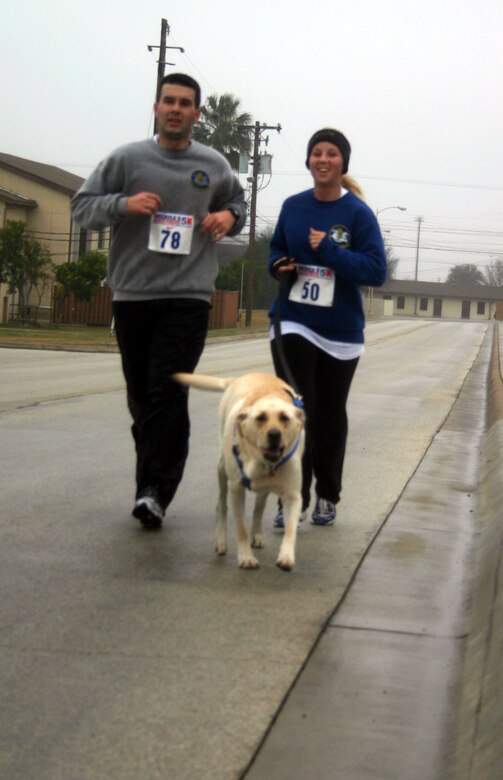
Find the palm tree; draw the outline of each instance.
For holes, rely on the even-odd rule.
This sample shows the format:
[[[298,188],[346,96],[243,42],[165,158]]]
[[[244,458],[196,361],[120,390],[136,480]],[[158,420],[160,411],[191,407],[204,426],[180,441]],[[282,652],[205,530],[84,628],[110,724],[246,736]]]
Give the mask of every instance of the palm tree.
[[[248,153],[251,149],[251,139],[250,130],[238,126],[241,125],[250,125],[252,118],[250,114],[245,112],[239,113],[240,99],[229,93],[224,93],[220,97],[216,94],[208,97],[206,104],[201,107],[201,119],[193,128],[192,137],[196,140],[211,146],[232,159],[237,157],[237,152]]]

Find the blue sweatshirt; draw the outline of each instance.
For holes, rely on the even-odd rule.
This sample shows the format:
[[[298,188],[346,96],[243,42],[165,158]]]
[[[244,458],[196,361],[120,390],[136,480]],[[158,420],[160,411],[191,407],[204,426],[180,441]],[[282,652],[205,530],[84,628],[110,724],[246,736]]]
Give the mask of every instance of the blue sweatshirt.
[[[271,274],[274,261],[284,256],[295,259],[301,266],[296,281],[289,285],[288,299],[281,301],[281,320],[302,324],[328,340],[363,344],[364,315],[360,291],[360,286],[381,286],[386,279],[386,257],[382,238],[376,217],[368,206],[353,193],[347,192],[336,201],[319,201],[311,189],[288,198],[284,203],[270,245],[269,269]],[[309,228],[328,233],[315,252],[309,243]],[[268,314],[273,319],[278,302],[276,298]]]

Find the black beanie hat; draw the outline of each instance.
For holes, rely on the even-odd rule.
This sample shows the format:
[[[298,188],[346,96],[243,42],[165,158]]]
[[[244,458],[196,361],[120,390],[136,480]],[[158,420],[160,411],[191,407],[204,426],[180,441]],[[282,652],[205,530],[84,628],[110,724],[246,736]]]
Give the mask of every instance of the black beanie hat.
[[[313,134],[308,143],[306,163],[306,167],[309,168],[309,157],[314,146],[318,143],[325,141],[337,146],[341,153],[344,161],[344,164],[342,172],[343,174],[347,173],[350,159],[351,149],[349,142],[345,136],[338,130],[331,128],[324,128]]]

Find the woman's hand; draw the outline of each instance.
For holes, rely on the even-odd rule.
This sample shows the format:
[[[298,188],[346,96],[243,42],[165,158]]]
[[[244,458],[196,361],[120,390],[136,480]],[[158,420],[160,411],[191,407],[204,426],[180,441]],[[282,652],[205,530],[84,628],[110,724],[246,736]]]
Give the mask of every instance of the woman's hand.
[[[296,271],[296,262],[294,258],[289,258],[285,256],[280,258],[273,262],[272,267],[275,278],[279,280],[284,273],[288,273]]]
[[[322,240],[326,237],[327,233],[322,231],[318,231],[310,227],[309,236],[309,242],[312,250],[316,252]]]

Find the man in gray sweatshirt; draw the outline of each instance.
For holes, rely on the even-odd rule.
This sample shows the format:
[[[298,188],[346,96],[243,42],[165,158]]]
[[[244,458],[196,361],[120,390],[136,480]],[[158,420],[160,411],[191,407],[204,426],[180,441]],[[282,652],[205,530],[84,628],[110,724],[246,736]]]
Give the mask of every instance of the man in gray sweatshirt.
[[[218,268],[215,244],[226,235],[236,235],[243,227],[247,216],[243,190],[225,158],[218,152],[191,139],[192,126],[200,116],[200,88],[195,80],[184,74],[171,74],[162,79],[154,108],[159,134],[154,138],[122,146],[101,162],[72,200],[72,212],[76,221],[85,228],[98,229],[112,224],[113,235],[108,262],[107,282],[112,289],[115,326],[127,386],[128,404],[133,420],[132,430],[137,453],[136,492],[133,514],[146,528],[158,528],[181,480],[187,456],[190,427],[187,390],[171,381],[172,372],[194,372],[203,349],[207,331],[210,300]]]

